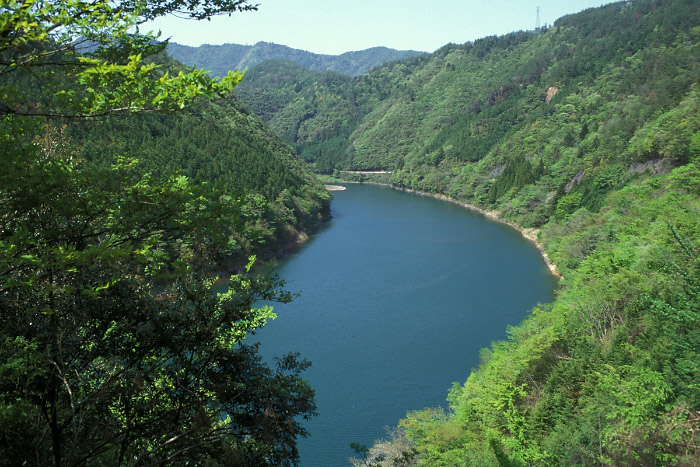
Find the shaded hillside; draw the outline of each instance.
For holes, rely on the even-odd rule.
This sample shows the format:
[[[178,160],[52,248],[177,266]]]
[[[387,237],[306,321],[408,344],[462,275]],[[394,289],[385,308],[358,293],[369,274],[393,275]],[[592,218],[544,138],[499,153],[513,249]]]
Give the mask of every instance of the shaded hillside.
[[[187,65],[200,67],[211,71],[212,76],[223,76],[230,70],[245,70],[270,60],[286,60],[300,65],[308,70],[317,71],[331,71],[350,76],[360,75],[379,65],[387,62],[400,60],[424,53],[415,51],[400,51],[383,47],[375,47],[360,51],[347,52],[339,55],[326,55],[295,49],[282,45],[265,42],[259,42],[253,46],[233,44],[213,45],[204,44],[198,47],[185,46],[175,43],[170,43],[167,48],[167,53],[177,60]]]
[[[352,167],[354,154],[350,146],[350,136],[362,123],[364,118],[401,89],[400,80],[418,67],[430,60],[429,56],[421,55],[404,61],[382,66],[371,72],[354,79],[331,72],[318,73],[309,71],[288,62],[271,61],[249,70],[235,93],[286,142],[295,147],[300,156],[320,173],[330,173],[336,168]]]
[[[204,182],[218,186],[227,196],[244,201],[240,219],[231,220],[243,224],[235,234],[238,245],[235,263],[240,266],[246,262],[248,254],[257,254],[264,259],[277,255],[330,217],[330,195],[323,186],[293,154],[290,148],[272,133],[269,128],[232,96],[224,100],[206,101],[174,114],[136,114],[103,120],[72,123],[67,130],[78,149],[76,155],[98,165],[110,166],[119,157],[127,154],[138,160],[139,170],[161,179],[179,173],[198,183]],[[180,65],[162,57],[170,69],[177,70]]]
[[[353,80],[349,77],[332,72],[313,72],[290,62],[274,60],[264,63],[248,71],[236,90],[236,95],[271,127],[280,138],[294,147],[304,160],[315,163],[316,171],[328,172],[333,169],[338,157],[343,158],[347,144],[347,137],[360,122],[362,117],[371,110],[372,95],[352,87]],[[317,157],[322,153],[325,157]]]

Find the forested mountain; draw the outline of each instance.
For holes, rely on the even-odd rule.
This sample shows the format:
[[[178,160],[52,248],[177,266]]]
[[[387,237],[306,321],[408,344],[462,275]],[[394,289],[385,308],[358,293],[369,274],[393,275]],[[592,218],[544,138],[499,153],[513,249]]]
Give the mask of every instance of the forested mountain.
[[[208,183],[216,185],[228,195],[243,200],[244,208],[241,214],[242,230],[236,234],[237,247],[230,259],[232,265],[244,266],[249,254],[256,254],[262,259],[268,259],[294,244],[330,216],[330,196],[323,186],[293,154],[288,146],[233,96],[215,101],[202,101],[174,114],[142,114],[114,117],[97,121],[75,122],[66,127],[66,133],[77,147],[76,156],[99,165],[109,166],[120,156],[127,154],[137,159],[139,170],[161,179],[177,174],[186,176],[196,183]],[[157,61],[177,72],[180,65],[161,55]]]
[[[348,52],[338,55],[317,54],[277,44],[265,42],[259,42],[253,46],[233,44],[213,45],[206,44],[196,47],[187,46],[169,42],[167,49],[167,53],[178,61],[191,66],[196,66],[211,71],[212,76],[223,76],[230,70],[245,70],[270,60],[283,60],[298,64],[309,70],[316,71],[331,71],[350,76],[360,75],[375,67],[388,62],[400,60],[424,53],[410,50],[401,51],[382,47],[375,47],[365,50]]]
[[[329,194],[280,140],[231,96],[242,76],[234,72],[214,81],[201,70],[188,70],[166,58],[152,34],[138,34],[139,25],[172,12],[195,19],[250,10],[245,0],[227,2],[160,0],[149,2],[28,2],[9,0],[0,9],[0,355],[0,465],[294,465],[298,462],[297,438],[308,434],[302,421],[317,414],[313,391],[301,375],[310,363],[293,353],[279,356],[272,368],[244,338],[275,316],[267,303],[291,299],[278,279],[252,269],[252,254],[270,255],[328,217]],[[225,279],[227,292],[215,294],[214,284]]]
[[[506,138],[506,134],[525,127],[528,119],[539,121],[560,109],[568,96],[585,97],[596,92],[600,97],[595,105],[608,105],[609,101],[621,102],[626,95],[638,96],[642,90],[634,87],[644,86],[647,91],[643,104],[648,113],[667,106],[694,80],[694,57],[684,55],[693,52],[676,41],[677,34],[684,33],[686,43],[694,43],[693,17],[679,17],[677,5],[647,5],[618,3],[559,19],[552,28],[541,33],[519,32],[500,37],[491,37],[463,45],[448,45],[433,54],[386,65],[372,72],[340,84],[325,77],[314,79],[285,70],[283,77],[268,78],[259,89],[272,96],[277,88],[284,89],[285,100],[277,100],[279,109],[270,115],[250,95],[242,94],[254,110],[259,110],[274,130],[323,172],[338,168],[373,169],[396,169],[409,162],[415,170],[442,173],[438,166],[442,159],[458,164],[481,161]],[[484,174],[501,167],[505,160],[478,163]],[[567,147],[581,139],[579,132],[566,138]],[[587,108],[586,115],[599,116],[603,110]],[[428,190],[432,189],[429,181],[411,185]],[[586,122],[584,135],[593,138],[590,122]],[[562,124],[546,127],[554,133]]]
[[[283,140],[297,149],[299,155],[307,162],[312,162],[316,171],[329,173],[340,155],[344,154],[348,143],[347,137],[359,123],[361,117],[368,112],[369,106],[361,102],[370,96],[361,92],[347,99],[339,98],[334,94],[335,90],[350,88],[353,80],[349,77],[332,72],[317,73],[309,71],[298,65],[283,61],[268,61],[246,72],[248,79],[240,83],[236,91],[241,100],[266,122]],[[324,116],[319,115],[315,118],[321,108],[326,112]],[[321,131],[315,126],[322,126]]]
[[[255,70],[262,94],[242,93],[256,111],[320,173],[343,169],[391,171],[390,175],[360,177],[447,196],[480,207],[533,232],[563,274],[556,302],[536,308],[522,325],[510,329],[511,338],[483,351],[480,367],[449,392],[449,410],[426,410],[408,414],[393,438],[374,447],[365,461],[390,464],[397,447],[403,453],[396,462],[438,465],[698,465],[700,327],[700,92],[700,4],[691,0],[638,0],[614,3],[561,18],[545,30],[490,37],[462,45],[448,45],[434,53],[386,65],[356,78],[309,74],[277,62]]]

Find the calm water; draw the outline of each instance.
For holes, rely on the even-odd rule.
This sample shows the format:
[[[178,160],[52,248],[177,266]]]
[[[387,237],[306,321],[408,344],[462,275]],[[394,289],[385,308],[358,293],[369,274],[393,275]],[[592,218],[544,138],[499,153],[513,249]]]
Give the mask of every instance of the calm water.
[[[455,205],[378,186],[348,185],[348,190],[334,193],[333,220],[304,246],[279,264],[277,273],[288,282],[288,290],[302,292],[291,304],[274,306],[278,316],[256,335],[264,357],[297,351],[314,363],[305,375],[315,389],[319,415],[308,425],[312,437],[300,441],[301,467],[346,466],[353,453],[348,444],[355,441],[370,446],[375,439],[385,436],[385,426],[394,426],[410,410],[446,405],[445,398],[453,382],[463,383],[478,362],[479,349],[506,337],[506,327],[521,322],[532,306],[552,300],[555,282],[535,247],[514,230]]]

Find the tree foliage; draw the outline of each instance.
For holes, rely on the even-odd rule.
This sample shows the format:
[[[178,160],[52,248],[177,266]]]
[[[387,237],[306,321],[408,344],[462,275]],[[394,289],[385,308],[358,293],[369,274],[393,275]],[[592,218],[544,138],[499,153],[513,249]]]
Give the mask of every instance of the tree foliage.
[[[171,76],[167,73],[160,73],[156,64],[145,62],[146,56],[166,46],[154,44],[154,35],[134,33],[133,29],[147,20],[173,12],[181,12],[194,18],[251,8],[244,0],[225,2],[206,0],[202,2],[186,2],[179,0],[147,2],[88,2],[77,0],[59,2],[12,0],[4,3],[0,15],[0,78],[2,82],[0,98],[0,115],[89,116],[123,111],[179,109],[194,98],[200,96],[214,97],[229,94],[243,75],[231,72],[219,82],[211,81],[202,70],[196,70]],[[44,87],[41,98],[37,98],[36,90],[38,86]],[[57,79],[57,74],[65,76],[65,80]]]
[[[0,331],[0,462],[4,465],[104,465],[183,464],[292,465],[298,461],[295,439],[307,434],[300,421],[316,414],[312,390],[300,376],[309,363],[294,354],[280,357],[274,370],[259,358],[256,348],[243,340],[275,315],[269,306],[257,306],[260,301],[287,301],[290,297],[276,278],[251,273],[252,259],[245,270],[228,278],[228,292],[214,295],[212,286],[239,241],[257,241],[246,227],[253,204],[244,200],[251,193],[220,189],[203,179],[194,183],[176,169],[150,174],[127,152],[86,156],[79,137],[57,117],[88,117],[127,112],[178,110],[196,99],[227,95],[241,77],[235,73],[216,83],[197,70],[172,75],[146,56],[158,50],[151,36],[133,32],[146,19],[181,10],[194,18],[253,8],[244,2],[172,2],[6,2],[0,10],[0,174],[0,308],[4,325]]]
[[[20,179],[15,171],[3,171],[4,200],[0,299],[3,311],[3,444],[3,458],[13,463],[23,460],[35,464],[137,464],[191,460],[238,458],[260,463],[285,464],[296,458],[294,438],[306,432],[293,417],[314,414],[312,390],[298,378],[307,363],[291,355],[281,360],[277,371],[271,371],[242,339],[273,316],[269,307],[255,308],[257,300],[286,300],[275,281],[241,274],[230,277],[228,293],[218,296],[211,293],[216,260],[225,254],[227,217],[237,215],[234,204],[211,197],[211,190],[190,185],[182,176],[157,185],[135,174],[132,166],[125,163],[105,171],[87,169],[59,154],[32,155],[12,162],[26,164],[27,176]]]

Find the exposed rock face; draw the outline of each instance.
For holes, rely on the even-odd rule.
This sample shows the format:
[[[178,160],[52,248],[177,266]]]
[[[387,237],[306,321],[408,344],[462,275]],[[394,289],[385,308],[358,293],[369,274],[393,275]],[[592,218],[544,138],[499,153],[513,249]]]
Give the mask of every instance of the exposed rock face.
[[[636,174],[645,172],[650,171],[653,175],[657,175],[669,173],[674,167],[671,161],[663,159],[656,159],[640,163],[632,163],[628,169],[628,173]]]
[[[557,95],[560,90],[557,86],[551,86],[547,89],[545,99],[547,103],[551,103],[549,102]]]
[[[584,175],[584,171],[579,171],[574,177],[566,186],[565,188],[565,192],[568,193],[579,184],[580,184],[583,179]]]

